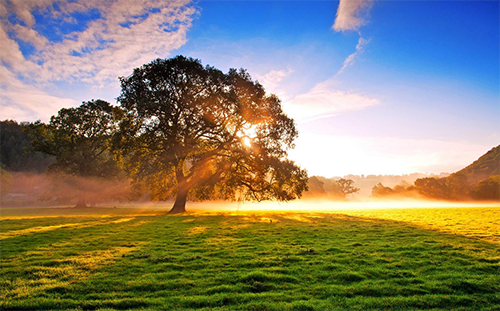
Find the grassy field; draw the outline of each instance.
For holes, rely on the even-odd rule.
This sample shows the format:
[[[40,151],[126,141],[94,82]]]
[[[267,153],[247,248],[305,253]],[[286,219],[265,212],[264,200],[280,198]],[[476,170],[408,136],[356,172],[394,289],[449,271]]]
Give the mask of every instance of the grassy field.
[[[156,310],[403,310],[500,310],[499,234],[498,230],[499,208],[477,208],[346,211],[342,213],[292,213],[280,212],[226,213],[198,212],[180,216],[165,216],[164,211],[139,208],[80,209],[1,209],[0,234],[1,249],[0,310],[112,310],[119,309]]]

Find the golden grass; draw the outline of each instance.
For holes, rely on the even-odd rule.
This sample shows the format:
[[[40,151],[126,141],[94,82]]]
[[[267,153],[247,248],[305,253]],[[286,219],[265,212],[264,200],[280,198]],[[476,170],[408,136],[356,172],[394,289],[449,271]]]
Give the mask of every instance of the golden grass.
[[[392,220],[414,224],[429,229],[480,239],[500,244],[500,208],[489,207],[485,208],[477,207],[479,208],[421,208],[399,209],[371,210],[343,211],[343,213],[353,216]]]
[[[197,226],[189,229],[188,234],[189,236],[194,235],[201,234],[205,232],[207,228],[206,226]]]
[[[100,220],[91,222],[77,223],[69,223],[60,225],[44,226],[40,226],[23,229],[19,230],[15,230],[7,231],[1,230],[0,235],[0,240],[2,240],[19,236],[50,231],[62,228],[75,228],[73,229],[89,227],[98,225],[113,224],[127,222],[132,220],[136,218],[121,218],[117,220],[104,221]],[[30,216],[28,219],[32,219]],[[6,219],[12,219],[11,217]],[[4,220],[3,216],[1,219]]]

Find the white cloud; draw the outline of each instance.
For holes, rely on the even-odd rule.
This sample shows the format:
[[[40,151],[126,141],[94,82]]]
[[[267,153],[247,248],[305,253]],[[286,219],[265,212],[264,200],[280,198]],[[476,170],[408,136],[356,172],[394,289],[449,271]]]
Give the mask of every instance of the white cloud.
[[[0,46],[0,68],[9,71],[16,80],[14,84],[2,87],[2,107],[6,107],[6,96],[14,103],[18,103],[26,94],[13,94],[18,90],[22,90],[26,87],[32,87],[29,93],[33,96],[40,96],[40,101],[30,98],[32,104],[24,103],[23,108],[46,100],[49,95],[39,90],[55,81],[86,83],[91,87],[106,88],[115,88],[119,85],[117,77],[131,74],[133,69],[156,58],[168,57],[171,52],[187,42],[186,34],[197,11],[190,4],[190,0],[114,0],[110,1],[92,0],[71,1],[67,0],[12,0],[8,2],[0,2]],[[35,13],[60,24],[60,29],[52,30],[52,35],[60,36],[57,40],[45,36],[39,31],[40,27],[36,24]],[[67,23],[76,24],[76,12],[80,16],[93,16],[92,19],[78,21],[81,30],[65,34]],[[35,51],[28,55],[23,55],[19,45],[19,40],[32,44]],[[8,14],[14,14],[21,23],[11,23],[12,19],[5,18]],[[43,113],[33,106],[31,111]],[[18,82],[25,86],[19,87]]]
[[[38,67],[35,63],[32,69],[17,72],[23,75],[34,75],[40,80],[78,80],[82,78],[88,81],[92,80],[98,83],[116,81],[118,76],[130,74],[132,69],[152,60],[158,57],[164,57],[172,50],[180,47],[187,41],[186,33],[190,26],[195,9],[186,5],[189,1],[168,1],[170,2],[117,0],[112,2],[104,1],[81,1],[78,6],[74,3],[61,4],[65,11],[72,13],[76,11],[86,11],[97,8],[102,18],[91,21],[86,29],[81,32],[76,32],[66,35],[61,42],[47,44],[44,49],[39,51],[31,60],[42,65]],[[50,11],[51,15],[55,16],[62,13]]]
[[[372,5],[373,0],[340,0],[338,8],[335,22],[332,28],[337,31],[346,31],[350,30],[357,31],[362,26],[366,23],[366,18],[369,11]]]
[[[53,114],[55,114],[60,108],[76,106],[80,103],[73,99],[54,96],[42,91],[34,86],[23,83],[4,67],[0,67],[0,88],[2,91],[0,94],[0,114],[2,119],[12,119],[20,121],[32,121],[38,119],[47,122]]]
[[[285,70],[272,70],[267,73],[264,75],[258,77],[259,82],[267,88],[271,89],[275,89],[281,82],[283,79],[290,75],[293,71],[292,69],[289,69]]]
[[[370,41],[371,40],[362,39],[364,38],[360,37],[356,46],[356,51],[348,56],[344,61],[342,68],[337,72],[340,73],[346,68],[349,66],[351,66],[354,62],[364,50],[364,48]]]
[[[42,49],[48,42],[47,38],[46,38],[42,36],[36,31],[28,27],[20,25],[21,24],[17,24],[13,26],[12,27],[12,28],[15,32],[18,39],[31,43],[37,49]]]
[[[316,85],[307,93],[298,95],[292,100],[284,105],[284,109],[288,114],[299,122],[305,122],[320,118],[332,116],[342,112],[360,110],[372,106],[380,104],[378,99],[359,94],[353,92],[349,92],[336,89],[335,83],[332,78]]]
[[[32,64],[26,60],[20,50],[19,45],[17,42],[9,37],[6,30],[5,30],[0,23],[0,42],[2,46],[0,49],[0,67],[4,67],[3,64],[7,65],[16,71],[25,71],[29,69]]]
[[[8,13],[8,11],[6,7],[5,8],[5,3],[1,2],[3,3],[0,3],[0,17],[7,17]]]
[[[273,93],[277,95],[282,99],[286,98],[286,94],[280,86],[282,81],[293,73],[293,70],[289,68],[290,69],[284,70],[272,70],[261,76],[257,76],[257,80],[263,85],[267,93]]]

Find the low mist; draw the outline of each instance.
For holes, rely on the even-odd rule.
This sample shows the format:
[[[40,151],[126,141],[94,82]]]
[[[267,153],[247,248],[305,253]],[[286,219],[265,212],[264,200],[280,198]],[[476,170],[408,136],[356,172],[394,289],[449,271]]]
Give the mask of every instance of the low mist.
[[[52,206],[74,206],[79,196],[85,196],[88,206],[109,207],[137,207],[168,211],[172,207],[173,201],[159,202],[150,202],[148,194],[134,193],[128,180],[107,180],[96,178],[87,178],[54,176],[38,173],[12,172],[10,184],[2,183],[2,207]],[[305,192],[302,199],[286,202],[267,201],[263,202],[235,202],[219,201],[187,202],[187,211],[240,212],[264,211],[327,212],[332,212],[354,210],[379,209],[434,208],[473,207],[500,207],[500,201],[451,201],[426,199],[417,193],[405,193],[405,195],[393,195],[389,197],[378,198],[365,195],[355,195],[340,199],[328,193],[317,193]]]
[[[140,195],[134,193],[127,179],[115,180],[111,180],[93,177],[90,178],[28,172],[11,172],[8,182],[2,183],[2,206],[49,206],[74,205],[78,199],[83,197],[89,206],[116,204],[116,202],[127,202],[133,200],[140,201]]]
[[[262,211],[289,212],[336,212],[374,209],[396,209],[419,208],[447,208],[470,207],[500,207],[500,202],[468,202],[442,201],[419,199],[395,199],[391,200],[383,199],[371,199],[352,201],[334,201],[326,199],[301,199],[288,202],[274,202],[270,201],[264,202],[188,202],[187,207],[188,211],[238,212],[258,212]],[[151,207],[158,208],[162,206],[169,207],[167,203],[163,202],[161,203],[153,203]]]

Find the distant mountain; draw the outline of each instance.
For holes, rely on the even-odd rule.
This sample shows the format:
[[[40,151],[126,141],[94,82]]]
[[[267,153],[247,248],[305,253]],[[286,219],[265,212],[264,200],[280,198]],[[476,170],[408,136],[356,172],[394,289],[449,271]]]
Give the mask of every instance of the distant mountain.
[[[468,184],[475,184],[490,177],[494,175],[500,175],[500,145],[495,147],[482,156],[477,160],[470,165],[454,174],[458,174],[466,176]]]

